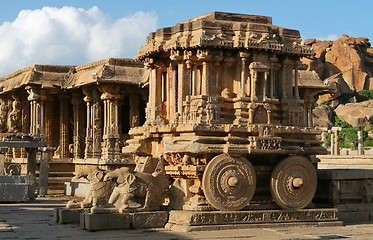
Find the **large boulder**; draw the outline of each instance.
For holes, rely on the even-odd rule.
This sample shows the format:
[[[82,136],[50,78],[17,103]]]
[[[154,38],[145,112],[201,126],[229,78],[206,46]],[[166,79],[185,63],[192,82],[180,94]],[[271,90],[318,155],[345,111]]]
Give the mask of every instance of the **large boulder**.
[[[342,37],[334,41],[321,41],[313,39],[306,40],[304,43],[312,47],[315,53],[313,57],[309,58],[303,58],[302,62],[308,65],[308,70],[315,70],[323,81],[324,80],[330,77],[334,78],[338,76],[340,82],[344,81],[345,85],[343,88],[342,93],[350,91],[354,91],[358,92],[362,90],[369,90],[373,89],[373,49],[370,44],[369,39],[361,37],[355,38],[344,34]],[[333,96],[329,96],[328,100],[338,97],[338,94]]]
[[[314,127],[322,127],[331,128],[333,125],[332,120],[333,116],[333,112],[329,107],[325,106],[319,106],[313,110],[313,123]]]
[[[354,127],[361,127],[367,130],[369,130],[373,124],[373,100],[369,100],[367,101],[355,103],[349,103],[344,105],[340,105],[334,110],[338,118],[348,123]]]

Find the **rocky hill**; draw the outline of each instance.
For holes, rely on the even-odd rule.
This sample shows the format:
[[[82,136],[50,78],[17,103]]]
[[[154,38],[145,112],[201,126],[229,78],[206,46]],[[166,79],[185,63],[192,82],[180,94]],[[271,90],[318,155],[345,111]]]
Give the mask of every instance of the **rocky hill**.
[[[313,57],[309,58],[303,58],[302,61],[308,65],[308,70],[314,70],[322,80],[326,80],[329,85],[337,84],[337,97],[344,93],[358,92],[362,90],[369,90],[373,89],[373,49],[370,44],[369,39],[361,37],[356,38],[343,35],[335,41],[321,41],[314,39],[305,40],[305,44],[311,46],[314,50],[315,53]],[[321,101],[332,100],[332,96],[324,96]]]
[[[314,126],[326,127],[339,126],[344,127],[341,140],[346,142],[345,146],[351,145],[356,145],[357,136],[356,132],[362,129],[367,145],[373,144],[373,131],[373,51],[369,39],[361,37],[356,38],[343,35],[335,41],[321,41],[314,39],[305,40],[305,44],[313,48],[315,53],[313,57],[302,59],[303,63],[307,64],[310,71],[315,71],[324,82],[330,86],[335,85],[337,92],[332,95],[327,94],[320,97],[318,102],[319,106],[314,111]]]

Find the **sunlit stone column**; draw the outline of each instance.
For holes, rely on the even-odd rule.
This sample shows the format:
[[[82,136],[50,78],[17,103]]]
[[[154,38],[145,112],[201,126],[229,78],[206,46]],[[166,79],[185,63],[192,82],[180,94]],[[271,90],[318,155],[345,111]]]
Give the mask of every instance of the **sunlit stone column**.
[[[104,146],[102,150],[102,157],[106,160],[112,160],[119,159],[120,150],[118,146],[118,142],[120,137],[119,135],[118,106],[118,101],[120,98],[119,91],[120,87],[113,85],[100,85],[100,91],[102,92],[101,99],[103,101],[104,109],[104,120],[103,125],[104,123],[103,136]]]
[[[29,94],[28,99],[30,103],[30,134],[34,135],[35,137],[39,137],[43,140],[45,136],[44,119],[44,102],[47,98],[45,96],[41,94],[41,90],[29,86],[25,88]]]

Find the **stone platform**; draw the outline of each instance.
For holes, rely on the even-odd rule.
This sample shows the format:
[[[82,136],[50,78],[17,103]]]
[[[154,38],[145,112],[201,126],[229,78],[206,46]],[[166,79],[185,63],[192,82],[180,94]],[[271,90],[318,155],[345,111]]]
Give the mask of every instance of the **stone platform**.
[[[343,223],[336,218],[337,210],[335,209],[303,209],[301,210],[266,210],[244,211],[230,211],[226,212],[216,211],[205,211],[201,212],[187,211],[170,211],[169,218],[166,228],[171,230],[180,232],[199,231],[214,230],[237,229],[270,226],[300,225],[327,226],[341,226]]]
[[[96,214],[88,213],[84,213],[80,215],[80,224],[81,228],[90,231],[106,230],[119,229],[132,229],[155,228],[160,228],[164,227],[168,218],[168,213],[165,211],[156,211],[152,212],[144,212],[122,213],[102,213]]]
[[[86,208],[82,209],[83,208],[75,209],[71,209],[63,207],[59,207],[61,208],[55,208],[53,214],[54,218],[54,222],[57,223],[65,224],[72,223],[79,223],[80,221],[80,214],[87,213],[91,212],[90,211],[90,208]]]
[[[324,169],[317,171],[318,181],[318,187],[313,201],[317,207],[326,207],[338,209],[337,217],[344,222],[348,223],[353,222],[366,222],[373,221],[373,170],[365,169]]]

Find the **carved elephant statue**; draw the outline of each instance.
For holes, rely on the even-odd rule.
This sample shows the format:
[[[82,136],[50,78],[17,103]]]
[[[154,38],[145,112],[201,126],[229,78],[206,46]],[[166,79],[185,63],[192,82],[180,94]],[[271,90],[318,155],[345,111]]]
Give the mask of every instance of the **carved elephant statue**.
[[[114,207],[120,210],[118,212],[123,212],[127,209],[154,210],[158,210],[163,203],[165,196],[165,191],[168,187],[168,179],[163,172],[156,172],[152,173],[138,172],[131,171],[128,167],[122,167],[106,174],[104,178],[104,181],[116,180],[117,184],[112,193],[108,202],[107,207]]]
[[[112,181],[107,181],[109,180],[104,181],[104,177],[106,173],[106,171],[98,168],[97,166],[89,166],[76,172],[75,179],[84,178],[88,180],[90,184],[88,192],[85,198],[82,202],[77,202],[73,200],[68,202],[66,208],[85,208],[92,207],[96,208],[100,205],[102,206],[106,205],[111,194],[116,184]]]

